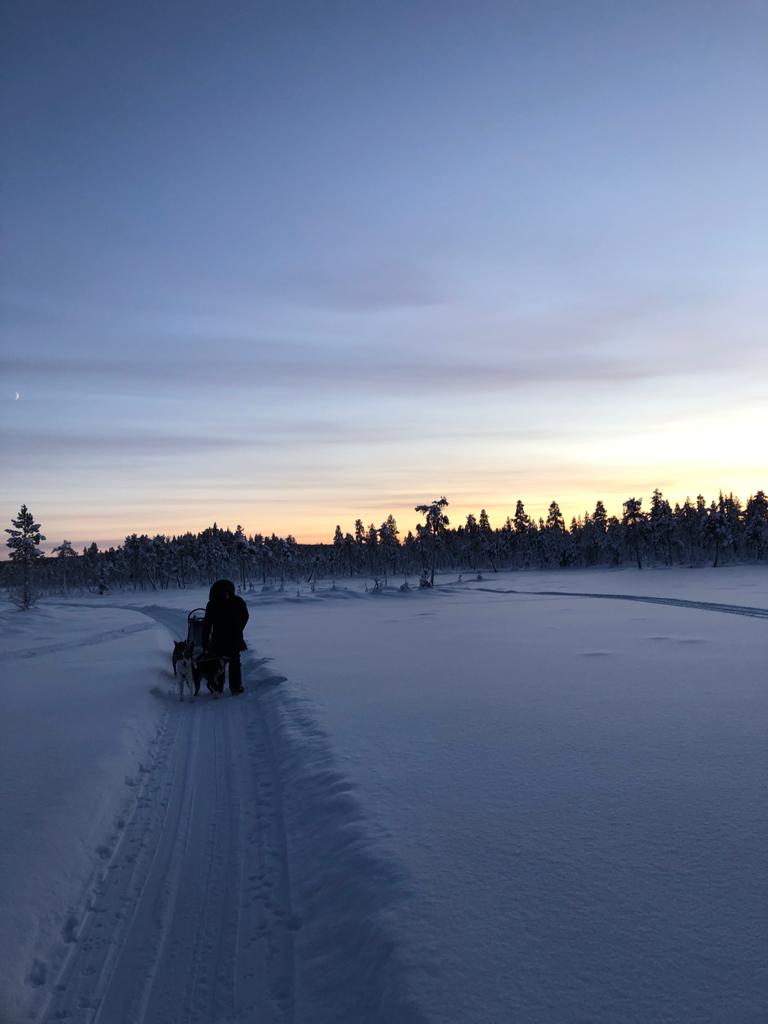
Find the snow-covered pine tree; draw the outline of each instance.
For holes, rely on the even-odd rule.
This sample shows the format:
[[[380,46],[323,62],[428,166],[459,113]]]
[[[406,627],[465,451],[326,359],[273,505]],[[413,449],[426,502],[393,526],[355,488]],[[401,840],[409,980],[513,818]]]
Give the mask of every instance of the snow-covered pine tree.
[[[374,523],[370,523],[366,532],[365,539],[365,545],[367,553],[368,564],[369,570],[373,576],[378,575],[378,532]]]
[[[156,584],[162,589],[168,589],[171,573],[171,552],[168,538],[164,535],[156,535],[151,541]],[[99,584],[99,592],[103,593],[102,587],[106,582],[106,576],[102,573]],[[102,559],[102,569],[104,566],[104,559]]]
[[[607,523],[608,519],[605,506],[602,500],[597,500],[592,520],[595,527],[600,533],[605,534],[607,531]]]
[[[584,523],[580,516],[578,517],[572,516],[568,532],[568,536],[564,559],[561,563],[562,565],[580,564],[583,558],[584,532]]]
[[[262,586],[266,586],[272,563],[272,553],[269,546],[266,542],[262,542],[258,550],[258,556],[261,566],[262,582]]]
[[[642,569],[641,553],[645,535],[646,517],[641,508],[643,500],[631,497],[623,505],[623,513],[621,522],[624,532],[625,543],[633,552],[637,562],[638,569]]]
[[[514,547],[517,564],[529,566],[533,555],[533,548],[532,537],[535,527],[525,509],[524,502],[519,498],[516,503],[513,520],[515,543]]]
[[[674,524],[670,503],[663,496],[662,492],[656,487],[651,498],[651,505],[648,520],[650,539],[653,550],[654,558],[662,557],[666,565],[672,565],[672,541]]]
[[[553,500],[550,504],[545,525],[547,529],[556,529],[562,532],[565,530],[564,518],[557,502]]]
[[[723,510],[724,499],[721,492],[719,502],[712,501],[710,505],[706,527],[706,534],[714,547],[714,553],[713,568],[718,566],[720,559],[721,552],[732,546],[733,542],[730,526]]]
[[[697,496],[696,509],[696,541],[700,554],[704,556],[707,540],[708,508],[704,495],[700,494]]]
[[[761,559],[768,550],[768,499],[763,490],[758,490],[756,494],[750,497],[747,503],[744,516],[745,536],[756,558]]]
[[[68,583],[67,562],[78,557],[70,541],[65,539],[62,544],[52,549],[52,554],[56,555],[59,561],[63,591],[67,596],[68,588]]]
[[[695,507],[687,495],[682,506],[676,509],[676,518],[679,528],[680,542],[686,550],[688,563],[693,567],[695,560],[695,549],[697,532],[696,513]]]
[[[398,529],[396,521],[393,515],[389,514],[379,529],[379,542],[385,577],[389,574],[394,575],[397,570],[397,557],[399,552]]]
[[[493,530],[490,524],[489,518],[486,510],[482,508],[479,515],[478,524],[482,554],[490,562],[493,573],[497,572],[495,556],[495,539]]]
[[[516,542],[514,531],[514,525],[511,517],[507,516],[501,528],[498,532],[498,536],[500,556],[503,562],[507,565],[511,565],[515,563]]]
[[[744,525],[741,504],[738,498],[731,493],[727,497],[721,495],[719,503],[719,507],[724,519],[728,525],[729,532],[733,540],[733,547],[734,551],[738,550],[743,539]]]
[[[280,583],[280,591],[284,591],[286,573],[290,568],[295,560],[295,543],[290,535],[287,539],[279,540],[277,547],[277,554],[279,561]]]
[[[623,557],[624,529],[619,519],[615,516],[609,516],[606,522],[606,529],[604,545],[605,556],[609,564],[617,566],[621,564]]]
[[[599,564],[604,560],[606,547],[607,515],[603,501],[597,500],[593,516],[585,512],[584,529],[584,554],[585,564],[589,566]]]
[[[355,568],[355,559],[356,547],[354,538],[352,534],[348,532],[344,535],[343,547],[348,571],[350,578],[354,576]]]
[[[98,589],[100,581],[99,574],[101,560],[98,545],[93,542],[83,549],[81,563],[85,585],[91,589]],[[151,548],[151,540],[145,535],[139,538],[139,543],[144,542]]]
[[[234,538],[234,551],[242,590],[245,591],[248,583],[248,576],[252,555],[252,548],[245,534],[242,526],[237,524]]]
[[[518,499],[516,503],[514,518],[514,529],[517,534],[523,535],[531,528],[531,522],[530,518],[526,512],[524,504],[522,500]]]
[[[10,549],[10,559],[17,567],[20,578],[19,589],[11,596],[22,609],[29,609],[35,601],[32,576],[34,563],[44,554],[39,550],[40,543],[46,539],[40,532],[40,524],[35,522],[32,514],[24,503],[17,516],[11,520],[11,526],[4,531],[10,535],[5,545]]]
[[[188,533],[182,536],[174,538],[173,545],[173,556],[171,560],[170,570],[176,581],[177,587],[184,588],[186,584],[198,571],[194,556],[195,548],[195,542],[192,534]]]
[[[422,537],[426,539],[431,551],[431,568],[429,586],[434,586],[434,580],[437,550],[439,539],[449,524],[449,519],[442,510],[450,503],[444,495],[428,504],[423,504],[415,507],[415,511],[422,513],[425,517],[425,525],[418,525],[417,530]]]
[[[358,574],[363,571],[365,558],[365,538],[366,534],[365,527],[362,520],[359,518],[354,521],[354,543],[353,556],[355,572]]]
[[[557,502],[553,500],[550,504],[544,529],[543,541],[545,558],[550,563],[556,565],[562,564],[566,538],[564,518]]]
[[[463,531],[462,546],[463,552],[471,568],[476,571],[479,567],[480,543],[480,538],[479,529],[476,517],[473,513],[468,513]]]

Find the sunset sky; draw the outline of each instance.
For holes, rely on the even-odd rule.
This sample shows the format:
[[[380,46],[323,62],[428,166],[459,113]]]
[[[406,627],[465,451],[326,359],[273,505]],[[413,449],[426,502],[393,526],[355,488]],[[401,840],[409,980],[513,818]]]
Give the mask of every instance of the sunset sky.
[[[6,3],[0,30],[2,154],[0,159],[2,516],[7,520],[27,502],[51,541],[117,543],[129,532],[173,533],[217,523],[317,540],[394,513],[404,531],[418,520],[413,505],[445,493],[454,522],[484,506],[499,526],[520,496],[536,517],[556,498],[568,518],[603,500],[611,513],[658,485],[672,501],[731,489],[743,498],[768,485],[768,58],[768,3],[762,0],[388,2],[44,2]]]

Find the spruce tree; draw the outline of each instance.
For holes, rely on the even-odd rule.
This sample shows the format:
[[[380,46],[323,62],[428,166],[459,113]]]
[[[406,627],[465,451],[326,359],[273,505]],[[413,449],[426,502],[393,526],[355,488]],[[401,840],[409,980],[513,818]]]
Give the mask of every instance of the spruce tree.
[[[396,561],[399,548],[398,536],[399,532],[396,521],[393,515],[389,514],[386,519],[381,525],[379,529],[379,543],[383,559],[385,577],[390,570],[393,574],[396,570]]]
[[[549,505],[543,540],[546,559],[553,564],[561,565],[563,560],[565,545],[565,522],[558,503],[553,500]]]
[[[525,535],[531,527],[531,522],[530,518],[526,512],[523,501],[518,498],[516,505],[514,516],[514,528],[516,533],[520,535]]]
[[[672,565],[672,542],[673,524],[672,511],[669,503],[663,496],[662,492],[657,488],[653,492],[648,520],[652,545],[655,558],[661,551],[666,565]]]
[[[478,523],[480,538],[481,550],[483,554],[490,562],[493,572],[497,572],[497,568],[494,553],[494,533],[490,523],[487,511],[483,508],[480,512]]]
[[[64,594],[67,595],[67,561],[77,558],[77,554],[72,546],[70,541],[65,539],[62,544],[52,549],[52,554],[57,555],[61,567],[61,571]]]
[[[39,549],[39,544],[47,538],[40,533],[40,524],[35,522],[33,516],[24,503],[18,514],[11,522],[11,526],[4,531],[10,535],[5,545],[10,549],[10,559],[19,569],[21,581],[17,602],[21,608],[28,609],[35,602],[32,587],[32,568],[37,559],[42,558],[42,553]]]
[[[643,541],[646,522],[645,514],[641,511],[642,499],[631,497],[623,505],[623,513],[621,523],[624,530],[625,540],[634,553],[637,563],[638,569],[642,569],[641,548]]]
[[[763,490],[758,490],[756,494],[750,497],[747,503],[744,516],[745,536],[755,555],[758,559],[762,558],[764,553],[768,548],[768,498]]]
[[[719,565],[721,552],[731,546],[733,541],[729,524],[723,510],[724,500],[721,492],[718,505],[714,500],[710,504],[706,528],[706,535],[714,546],[714,552],[713,569]]]
[[[604,503],[600,500],[597,500],[592,521],[595,528],[600,534],[605,534],[607,531],[607,526],[608,518]]]

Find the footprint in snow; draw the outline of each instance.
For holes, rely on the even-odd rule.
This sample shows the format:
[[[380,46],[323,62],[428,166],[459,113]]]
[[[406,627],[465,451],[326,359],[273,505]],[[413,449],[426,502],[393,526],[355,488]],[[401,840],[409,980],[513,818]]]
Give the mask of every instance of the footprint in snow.
[[[34,987],[41,987],[45,985],[47,977],[47,965],[42,961],[35,959],[27,979],[27,983]]]
[[[73,915],[69,915],[62,930],[62,940],[67,944],[71,944],[77,942],[77,935],[78,919]]]

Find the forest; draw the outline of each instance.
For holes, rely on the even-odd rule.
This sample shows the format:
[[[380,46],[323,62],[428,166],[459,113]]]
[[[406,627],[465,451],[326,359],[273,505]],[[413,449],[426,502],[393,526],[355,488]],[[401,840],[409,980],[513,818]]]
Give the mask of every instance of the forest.
[[[550,504],[546,518],[531,518],[521,499],[501,526],[492,526],[485,510],[453,524],[446,511],[449,503],[445,496],[414,508],[425,520],[403,536],[391,514],[379,526],[357,519],[350,533],[338,525],[327,543],[300,543],[292,536],[247,534],[240,524],[234,530],[213,525],[198,533],[187,532],[175,536],[131,534],[119,546],[100,549],[95,542],[78,551],[65,539],[45,555],[39,546],[46,538],[25,505],[7,528],[9,557],[0,563],[0,585],[20,596],[18,602],[25,607],[40,593],[101,592],[130,588],[157,590],[210,583],[219,577],[232,577],[243,591],[257,587],[315,586],[349,577],[369,577],[374,590],[418,576],[423,587],[433,585],[435,572],[479,573],[512,570],[605,566],[711,566],[768,559],[768,497],[759,489],[744,505],[732,494],[707,502],[703,496],[673,506],[657,488],[646,511],[640,498],[627,498],[620,516],[609,515],[602,501],[567,525],[556,500]]]

